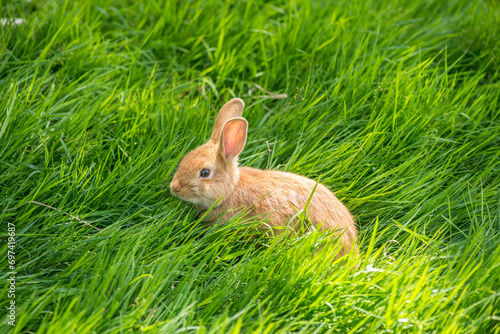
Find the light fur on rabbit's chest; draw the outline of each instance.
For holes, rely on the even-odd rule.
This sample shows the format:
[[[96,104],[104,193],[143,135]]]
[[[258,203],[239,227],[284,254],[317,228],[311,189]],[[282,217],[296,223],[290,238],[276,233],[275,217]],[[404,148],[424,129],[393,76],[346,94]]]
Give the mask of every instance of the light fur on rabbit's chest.
[[[258,216],[258,219],[265,219],[267,224],[271,226],[281,226],[288,223],[297,211],[304,208],[317,182],[299,175],[278,171],[265,171],[241,166],[239,180],[232,194],[227,198],[223,198],[220,206],[214,209],[213,214],[224,214],[218,223],[223,223],[242,210],[249,210],[247,218]],[[351,239],[355,237],[356,232],[353,218],[349,211],[326,186],[318,184],[308,207],[309,218],[314,225],[322,224],[322,228],[335,228],[344,230],[346,239]]]

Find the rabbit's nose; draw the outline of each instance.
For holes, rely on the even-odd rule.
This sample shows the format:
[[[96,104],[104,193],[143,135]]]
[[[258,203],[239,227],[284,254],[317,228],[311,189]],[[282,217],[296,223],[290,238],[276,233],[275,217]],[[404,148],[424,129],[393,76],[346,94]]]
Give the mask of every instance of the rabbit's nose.
[[[170,189],[172,194],[175,195],[180,191],[181,187],[179,182],[177,181],[173,181],[170,185]]]

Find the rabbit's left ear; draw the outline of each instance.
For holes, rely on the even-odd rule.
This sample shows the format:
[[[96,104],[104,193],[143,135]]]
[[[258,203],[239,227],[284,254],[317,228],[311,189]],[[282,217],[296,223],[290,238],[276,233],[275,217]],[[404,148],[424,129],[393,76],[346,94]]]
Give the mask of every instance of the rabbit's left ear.
[[[225,124],[224,124],[220,138],[219,147],[219,154],[226,160],[231,160],[237,158],[243,149],[245,145],[247,137],[247,133],[248,123],[245,118],[240,117],[229,119]]]
[[[214,142],[218,142],[221,137],[221,132],[225,123],[230,119],[242,116],[242,112],[245,105],[243,101],[238,98],[234,98],[224,104],[224,105],[219,112],[215,122],[214,128],[211,136],[210,140]]]

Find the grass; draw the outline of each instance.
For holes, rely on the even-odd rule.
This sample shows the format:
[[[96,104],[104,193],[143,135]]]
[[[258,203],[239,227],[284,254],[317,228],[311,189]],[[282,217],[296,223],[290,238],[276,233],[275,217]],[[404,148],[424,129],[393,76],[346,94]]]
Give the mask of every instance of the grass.
[[[3,26],[0,41],[0,202],[2,291],[8,290],[8,223],[15,225],[16,316],[14,328],[7,323],[5,311],[11,299],[4,292],[0,301],[1,331],[15,333],[144,333],[339,333],[500,333],[500,65],[500,5],[494,1],[299,1],[155,1],[4,1],[0,7],[1,18],[24,18],[24,24]],[[330,248],[317,248],[327,237],[315,231],[282,243],[253,233],[238,217],[224,227],[208,228],[192,207],[169,195],[168,184],[182,155],[208,140],[215,114],[225,101],[236,96],[246,101],[244,115],[250,123],[248,142],[240,161],[242,165],[265,168],[268,161],[266,140],[272,150],[270,168],[306,175],[329,186],[350,208],[359,224],[362,265],[355,271],[352,260],[342,267]],[[255,84],[273,92],[289,95],[286,99],[272,99]],[[59,212],[29,201],[57,207]]]

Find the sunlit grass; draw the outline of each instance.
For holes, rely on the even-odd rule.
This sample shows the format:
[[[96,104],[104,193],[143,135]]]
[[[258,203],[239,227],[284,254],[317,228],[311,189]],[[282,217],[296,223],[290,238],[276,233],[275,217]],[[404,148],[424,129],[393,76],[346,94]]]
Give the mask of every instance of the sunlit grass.
[[[0,219],[2,227],[2,281],[7,291],[7,223],[16,225],[16,327],[9,326],[2,312],[1,331],[52,333],[112,333],[129,332],[198,333],[278,332],[443,333],[500,332],[500,162],[499,5],[493,1],[414,1],[403,4],[397,1],[294,1],[270,3],[263,1],[114,2],[113,1],[9,2],[2,4],[0,18],[25,18],[25,24],[2,26],[0,44]],[[182,155],[208,140],[217,110],[231,97],[241,97],[247,106],[242,115],[249,120],[248,140],[239,163],[259,168],[271,168],[305,175],[330,187],[355,215],[360,231],[361,266],[356,270],[354,258],[337,259],[324,234],[315,232],[289,239],[268,239],[237,217],[227,225],[211,228],[199,219],[193,207],[169,195],[168,185]],[[0,306],[4,311],[10,300],[3,293]],[[259,87],[288,98],[274,99]],[[53,210],[29,201],[36,201],[62,210]]]

